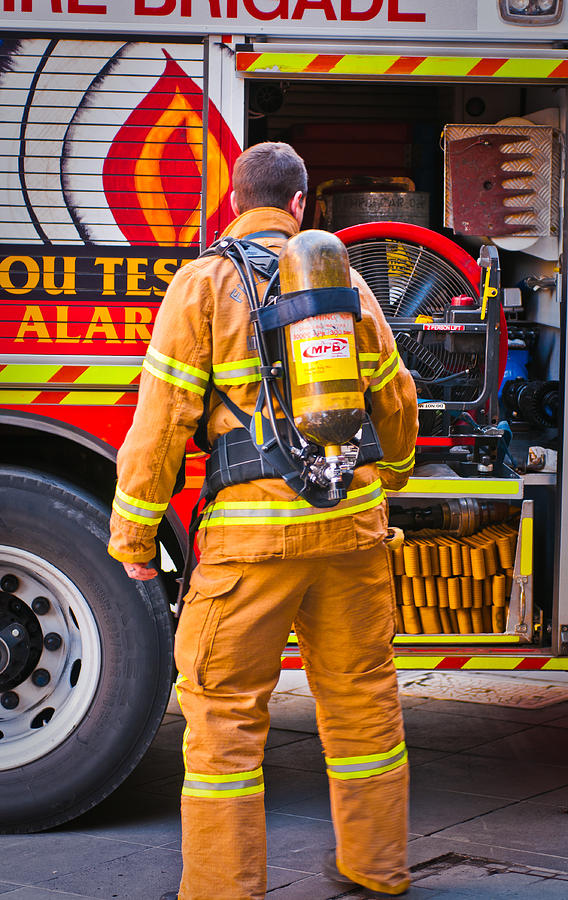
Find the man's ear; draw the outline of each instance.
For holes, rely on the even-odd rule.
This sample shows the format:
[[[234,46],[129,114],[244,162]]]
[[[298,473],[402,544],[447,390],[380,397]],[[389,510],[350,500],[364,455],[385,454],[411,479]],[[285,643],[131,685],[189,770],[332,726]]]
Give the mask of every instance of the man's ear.
[[[239,208],[238,208],[236,200],[236,195],[234,189],[231,193],[230,198],[230,202],[232,210],[235,215],[235,216],[239,216],[240,214]]]
[[[289,210],[291,214],[296,220],[301,227],[306,203],[306,198],[302,191],[297,191],[289,204]]]

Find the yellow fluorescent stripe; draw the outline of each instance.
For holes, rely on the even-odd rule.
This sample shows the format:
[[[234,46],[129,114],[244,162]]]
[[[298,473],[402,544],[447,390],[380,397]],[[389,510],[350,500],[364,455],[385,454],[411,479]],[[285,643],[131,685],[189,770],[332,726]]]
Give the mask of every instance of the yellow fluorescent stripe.
[[[63,405],[111,406],[115,404],[124,396],[124,392],[90,391],[72,391],[59,401]],[[132,405],[136,405],[134,399]],[[132,398],[135,398],[135,393]]]
[[[523,661],[524,657],[473,657],[463,664],[462,669],[499,669],[510,670],[514,669]]]
[[[519,78],[524,80],[528,78],[545,78],[549,76],[562,60],[560,59],[526,59],[518,58],[507,60],[502,66],[499,71],[499,77],[506,77]]]
[[[355,55],[346,55],[329,71],[335,74],[384,74],[401,57],[397,56],[387,56]]]
[[[149,526],[150,525],[158,525],[160,521],[159,519],[146,517],[132,513],[122,509],[119,505],[113,502],[112,507],[115,512],[123,518],[135,523]]]
[[[376,392],[384,388],[396,375],[399,371],[400,367],[400,360],[398,360],[397,363],[391,372],[383,378],[383,380],[377,384],[371,386],[371,391]]]
[[[223,509],[232,510],[269,509],[308,509],[313,508],[306,500],[301,499],[292,501],[225,501],[214,504],[213,510]],[[367,494],[372,493],[382,487],[380,478],[374,481],[370,484],[347,492],[347,501]]]
[[[460,645],[489,644],[519,644],[521,639],[519,635],[495,634],[490,634],[478,635],[470,634],[466,636],[461,634],[448,635],[440,634],[417,635],[403,634],[397,634],[394,639],[395,646],[419,644],[456,644]]]
[[[568,656],[563,658],[555,658],[551,659],[544,664],[543,669],[546,670],[568,670]]]
[[[533,518],[524,518],[521,523],[521,560],[520,573],[522,577],[527,577],[532,574],[533,552]]]
[[[263,430],[262,416],[261,412],[254,412],[256,442],[261,445],[264,443]]]
[[[384,774],[386,772],[393,770],[406,764],[408,757],[407,751],[405,751],[403,756],[397,761],[376,770],[352,772],[335,772],[332,770],[327,770],[327,773],[330,778],[341,780],[349,780],[367,778]]]
[[[203,797],[222,799],[247,795],[264,792],[264,784],[261,784],[245,788],[237,789],[230,789],[221,791],[217,790],[197,789],[182,788],[182,796]]]
[[[7,404],[14,404],[23,405],[32,403],[38,397],[41,392],[39,391],[11,390],[0,390],[0,402]]]
[[[435,657],[417,656],[395,656],[394,662],[397,669],[435,669],[444,659],[444,657],[440,656]]]
[[[167,509],[169,503],[158,503],[148,502],[128,495],[117,486],[116,491],[117,496],[131,505],[154,511],[163,511]]]
[[[186,772],[186,779],[217,784],[228,783],[256,778],[262,775],[262,766],[252,771],[235,773],[220,775],[205,775],[201,773]]]
[[[467,479],[467,485],[464,479],[447,479],[443,480],[420,478],[411,478],[406,486],[399,491],[395,491],[391,493],[410,493],[439,494],[469,496],[494,496],[498,495],[517,496],[521,491],[521,482],[513,479],[493,480],[475,480]]]
[[[214,364],[212,368],[214,373],[226,371],[230,371],[236,369],[242,369],[258,367],[260,364],[260,358],[258,357],[253,357],[224,363]]]
[[[398,351],[399,350],[395,349],[383,364],[377,369],[375,373],[375,377],[379,377],[394,361],[398,355]]]
[[[74,380],[73,384],[130,384],[141,372],[141,366],[96,366],[91,366],[84,372]]]
[[[148,355],[153,356],[160,361],[172,366],[183,372],[193,375],[201,379],[207,383],[209,379],[209,373],[190,365],[169,357],[161,353],[150,345],[147,351]]]
[[[8,364],[0,373],[0,383],[4,382],[19,383],[45,383],[63,367],[60,365],[36,365],[14,364]]]
[[[261,382],[261,377],[260,373],[253,373],[255,374],[221,378],[214,377],[215,384],[232,385],[236,385],[257,382]]]
[[[354,513],[361,512],[379,505],[384,501],[384,491],[380,496],[366,503],[359,504],[345,509],[331,509],[324,513],[303,516],[290,520],[291,523],[297,522],[299,524],[309,523],[337,518]],[[262,517],[249,517],[245,516],[232,518],[204,519],[200,526],[200,529],[226,525],[224,526],[245,525],[257,525],[262,524],[266,525],[277,524],[282,524],[282,518],[277,515]]]
[[[456,57],[434,56],[427,58],[414,69],[413,75],[420,76],[433,76],[437,77],[442,76],[464,77],[482,60],[478,57]]]
[[[325,757],[325,760],[328,765],[350,765],[362,763],[379,761],[393,757],[394,755],[398,755],[405,747],[405,742],[403,741],[389,751],[384,753],[342,758],[331,758]]]
[[[205,393],[205,387],[191,383],[155,369],[146,359],[142,367],[159,379],[195,393],[202,397]]]
[[[272,71],[280,71],[284,73],[294,73],[304,71],[315,58],[317,54],[271,53],[262,53],[260,57],[246,69],[252,71],[268,69]]]
[[[400,461],[387,461],[381,460],[377,462],[377,466],[381,468],[390,468],[395,469],[398,471],[406,471],[409,469],[413,468],[415,460],[415,453],[414,449],[408,457]]]

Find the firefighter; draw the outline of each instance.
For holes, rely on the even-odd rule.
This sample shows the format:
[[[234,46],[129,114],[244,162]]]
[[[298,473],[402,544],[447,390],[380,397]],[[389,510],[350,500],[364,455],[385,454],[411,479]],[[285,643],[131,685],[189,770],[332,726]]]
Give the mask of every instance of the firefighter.
[[[293,622],[311,689],[317,701],[317,719],[328,771],[336,849],[324,863],[324,873],[342,883],[359,885],[388,896],[404,894],[409,885],[406,857],[408,771],[392,646],[395,627],[395,600],[391,565],[384,541],[388,529],[385,491],[402,489],[412,471],[417,430],[417,405],[414,385],[398,354],[393,336],[371,291],[354,270],[351,279],[360,292],[362,316],[356,327],[361,376],[372,405],[371,417],[382,444],[383,459],[357,467],[346,498],[330,508],[313,507],[278,476],[225,486],[209,503],[198,532],[199,563],[193,572],[176,635],[177,693],[187,724],[182,744],[186,772],[182,792],[183,875],[179,891],[164,895],[165,900],[261,900],[266,892],[266,846],[262,759],[269,723],[267,704],[279,677],[282,653]],[[222,397],[252,417],[259,391],[259,364],[243,282],[229,259],[209,254],[182,267],[174,277],[162,303],[144,363],[136,414],[118,457],[118,480],[111,523],[110,555],[124,564],[128,576],[143,580],[154,577],[155,535],[170,499],[188,439],[193,436],[206,406],[208,439],[211,443],[240,424]],[[267,142],[249,148],[235,162],[231,200],[236,217],[223,235],[252,241],[279,252],[288,238],[300,232],[308,179],[303,161],[288,144]]]

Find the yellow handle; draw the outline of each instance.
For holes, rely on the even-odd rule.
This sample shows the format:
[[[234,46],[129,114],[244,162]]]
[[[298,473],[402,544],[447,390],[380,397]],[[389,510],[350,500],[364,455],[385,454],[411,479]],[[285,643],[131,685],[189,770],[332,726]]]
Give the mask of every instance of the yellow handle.
[[[486,315],[488,299],[491,297],[496,297],[498,294],[498,289],[489,285],[490,276],[491,272],[490,268],[487,267],[485,277],[482,303],[481,320],[484,320]]]

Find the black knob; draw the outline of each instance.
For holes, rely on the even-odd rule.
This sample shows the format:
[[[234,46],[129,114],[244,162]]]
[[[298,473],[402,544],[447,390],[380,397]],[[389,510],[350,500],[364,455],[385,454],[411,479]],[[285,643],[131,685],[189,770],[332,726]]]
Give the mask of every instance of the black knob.
[[[45,687],[49,682],[51,678],[50,673],[46,669],[38,668],[33,673],[31,677],[32,681],[36,687]]]
[[[56,651],[61,647],[62,643],[62,639],[60,635],[54,632],[52,632],[45,635],[44,640],[44,645],[47,650],[52,651]]]
[[[8,691],[3,694],[0,698],[0,702],[3,707],[8,710],[13,710],[18,706],[19,702],[19,698],[18,694],[12,691]]]
[[[32,602],[32,609],[36,614],[41,616],[45,614],[49,611],[50,607],[50,602],[47,598],[42,596],[37,596]]]
[[[11,574],[5,574],[0,581],[0,586],[3,591],[7,593],[14,593],[18,589],[19,585],[19,579],[15,575]]]

